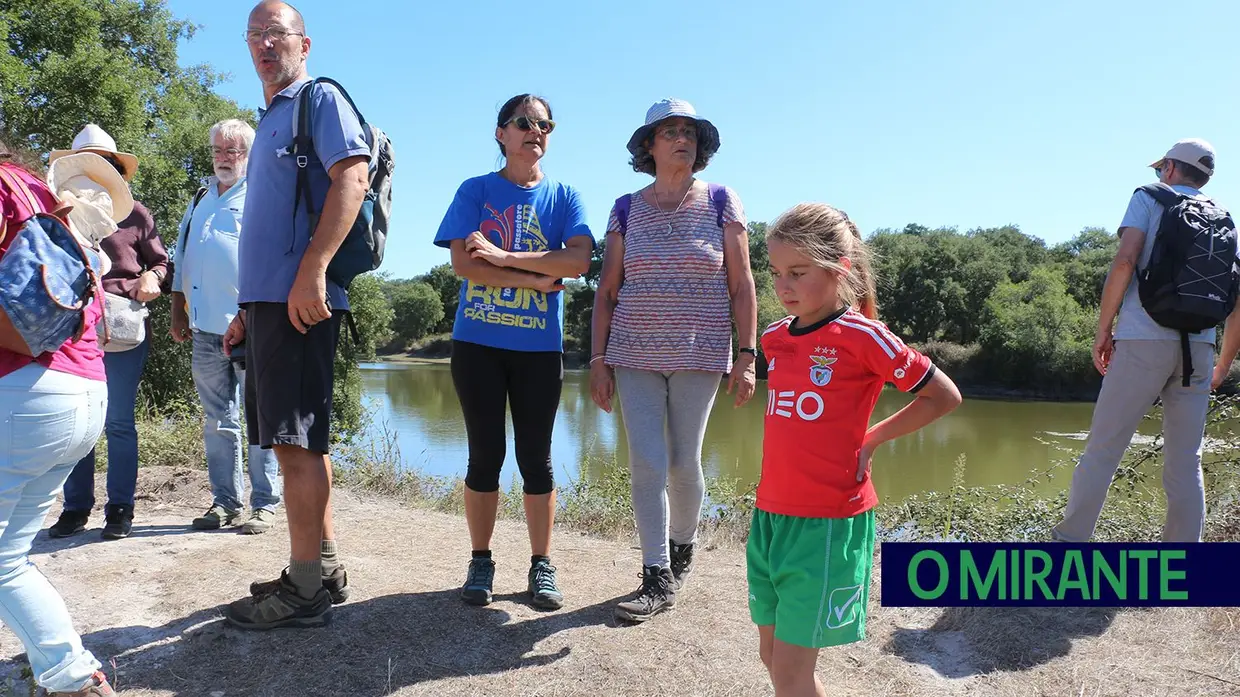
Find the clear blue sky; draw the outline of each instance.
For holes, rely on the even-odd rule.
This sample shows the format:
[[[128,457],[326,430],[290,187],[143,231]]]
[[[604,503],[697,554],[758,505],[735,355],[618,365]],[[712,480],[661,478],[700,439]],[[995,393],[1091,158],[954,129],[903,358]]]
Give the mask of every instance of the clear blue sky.
[[[1115,230],[1132,189],[1153,179],[1148,166],[1180,137],[1203,137],[1216,146],[1219,170],[1205,191],[1240,211],[1240,97],[1237,93],[1239,2],[1198,0],[1177,11],[1175,3],[1061,0],[1026,3],[986,0],[733,2],[535,2],[387,0],[298,2],[312,40],[310,73],[334,77],[347,87],[367,118],[389,132],[396,150],[393,221],[384,269],[399,277],[413,276],[449,258],[430,241],[460,181],[498,168],[498,153],[492,138],[497,108],[514,93],[535,92],[550,99],[557,123],[544,164],[544,172],[582,190],[596,235],[601,233],[612,200],[650,181],[628,167],[625,143],[654,101],[669,95],[689,100],[721,130],[722,148],[701,177],[736,189],[751,220],[770,220],[800,200],[826,201],[847,211],[864,231],[915,223],[964,229],[1012,224],[1053,244],[1090,225]],[[231,76],[219,91],[249,107],[261,106],[262,92],[242,38],[251,0],[170,0],[173,13],[203,26],[181,49],[182,64],[208,63]]]

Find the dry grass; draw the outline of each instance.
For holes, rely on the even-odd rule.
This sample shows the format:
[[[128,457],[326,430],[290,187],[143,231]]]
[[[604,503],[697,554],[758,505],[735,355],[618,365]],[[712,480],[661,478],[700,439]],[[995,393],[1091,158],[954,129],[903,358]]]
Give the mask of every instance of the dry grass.
[[[557,533],[555,559],[569,604],[552,614],[531,609],[521,597],[529,551],[524,528],[518,521],[501,521],[496,530],[497,602],[488,608],[465,607],[455,596],[469,552],[464,523],[458,516],[403,506],[393,497],[341,489],[334,500],[342,555],[350,571],[353,595],[324,630],[245,633],[224,626],[218,606],[237,597],[252,579],[272,576],[287,557],[284,524],[260,537],[186,531],[188,520],[210,502],[203,472],[147,467],[142,473],[134,537],[118,542],[101,543],[96,529],[65,541],[38,540],[33,559],[66,596],[85,641],[117,676],[121,694],[136,697],[271,695],[563,695],[771,695],[747,612],[743,554],[731,543],[707,547],[676,610],[639,627],[618,626],[611,615],[614,603],[636,587],[641,557],[631,544],[567,531]],[[1240,695],[1240,611],[1232,609],[910,609],[881,607],[877,568],[870,608],[869,637],[856,645],[822,651],[818,670],[831,695]],[[15,671],[21,647],[9,633],[0,634],[0,653]]]

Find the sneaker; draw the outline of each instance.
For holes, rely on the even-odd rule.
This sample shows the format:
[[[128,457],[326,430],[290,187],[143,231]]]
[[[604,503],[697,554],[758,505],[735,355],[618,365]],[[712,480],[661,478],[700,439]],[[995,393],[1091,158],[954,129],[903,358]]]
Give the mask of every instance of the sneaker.
[[[528,589],[532,597],[532,604],[536,607],[547,609],[560,609],[563,605],[564,598],[556,583],[556,569],[547,560],[540,560],[532,564],[528,574]]]
[[[259,508],[253,511],[250,518],[242,525],[240,530],[241,534],[245,534],[252,535],[264,533],[270,529],[275,521],[276,515],[274,511]]]
[[[240,511],[227,508],[219,504],[214,504],[200,517],[193,519],[191,524],[193,529],[200,530],[215,530],[225,526],[231,526],[240,515]]]
[[[131,531],[133,516],[133,505],[108,504],[105,508],[105,525],[101,534],[104,539],[114,540],[128,537]]]
[[[670,566],[677,590],[682,589],[689,575],[693,569],[694,555],[694,543],[680,545],[669,540],[670,558]]]
[[[489,605],[492,600],[492,591],[495,569],[493,560],[482,557],[473,557],[470,562],[466,581],[461,591],[461,596],[464,601],[472,605]]]
[[[349,593],[347,575],[344,566],[340,565],[330,574],[322,578],[323,588],[328,592],[332,605],[343,604],[347,600]],[[280,578],[270,581],[252,583],[249,588],[252,597],[259,598],[276,592],[287,579],[287,567],[281,574]]]
[[[634,599],[619,603],[616,608],[616,617],[621,620],[635,622],[643,622],[664,611],[673,608],[675,604],[675,583],[670,568],[655,566],[643,566],[642,583]]]
[[[224,612],[225,619],[236,627],[249,630],[266,630],[285,627],[307,628],[324,626],[328,621],[332,605],[329,593],[322,587],[318,588],[313,598],[307,599],[300,596],[286,574],[282,574],[279,586],[270,594],[243,598],[228,605]]]
[[[47,697],[115,697],[116,693],[109,684],[104,673],[97,671],[91,677],[90,682],[83,688],[77,691],[71,692],[49,692]]]
[[[48,530],[48,535],[52,538],[66,538],[84,532],[86,524],[89,518],[89,512],[79,512],[66,510],[61,513],[56,523],[51,526]]]

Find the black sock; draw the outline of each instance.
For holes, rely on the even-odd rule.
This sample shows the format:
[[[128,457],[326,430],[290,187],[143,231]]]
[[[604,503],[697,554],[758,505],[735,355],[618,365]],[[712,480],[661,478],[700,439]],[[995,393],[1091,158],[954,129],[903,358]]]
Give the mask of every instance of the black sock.
[[[482,558],[491,559],[491,550],[472,550],[472,558]]]
[[[550,562],[550,557],[542,555],[532,555],[531,560],[531,565],[537,564],[539,561]]]

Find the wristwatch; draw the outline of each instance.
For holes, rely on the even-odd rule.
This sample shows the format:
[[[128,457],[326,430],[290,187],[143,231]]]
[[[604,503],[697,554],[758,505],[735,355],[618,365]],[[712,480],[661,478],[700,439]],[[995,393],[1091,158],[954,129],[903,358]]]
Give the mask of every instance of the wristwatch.
[[[738,349],[738,353],[747,353],[757,358],[757,351],[753,348],[747,347],[743,347]]]

